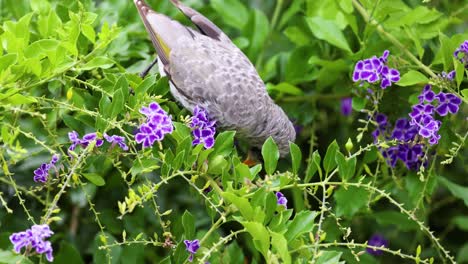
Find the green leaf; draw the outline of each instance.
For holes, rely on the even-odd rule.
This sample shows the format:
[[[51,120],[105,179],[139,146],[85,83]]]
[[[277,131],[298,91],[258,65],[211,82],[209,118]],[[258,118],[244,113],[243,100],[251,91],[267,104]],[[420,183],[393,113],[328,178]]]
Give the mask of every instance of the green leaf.
[[[389,211],[374,212],[374,216],[376,220],[380,225],[385,226],[393,225],[399,229],[400,230],[405,231],[416,230],[418,227],[417,223],[401,213],[396,211],[392,211],[388,210]]]
[[[60,43],[59,41],[52,39],[43,39],[35,42],[29,45],[25,50],[25,56],[29,58],[31,58],[39,56],[44,55],[48,52],[56,50],[59,47]]]
[[[347,159],[341,152],[337,152],[336,155],[335,159],[337,163],[340,177],[345,181],[347,181],[351,179],[354,175],[356,164],[356,157],[350,158],[352,159]]]
[[[252,11],[249,20],[244,29],[243,36],[247,37],[250,41],[248,49],[246,53],[250,59],[255,59],[263,48],[264,44],[269,33],[269,23],[268,19],[262,11],[255,9]]]
[[[409,72],[405,73],[397,83],[397,85],[402,86],[409,86],[417,84],[424,84],[429,82],[429,79],[423,74],[417,71],[411,70]]]
[[[287,38],[298,46],[304,46],[310,44],[311,40],[310,39],[310,32],[307,28],[307,31],[300,27],[296,26],[290,26],[285,29],[284,32]]]
[[[353,97],[352,100],[352,108],[357,111],[360,111],[365,108],[366,105],[368,101],[366,98],[357,97]]]
[[[134,160],[132,166],[130,170],[131,176],[135,177],[140,174],[151,172],[159,168],[158,162],[159,161],[154,158],[148,157],[142,157],[144,158],[136,159]]]
[[[251,205],[247,199],[243,197],[240,197],[232,193],[228,192],[222,192],[222,197],[230,203],[234,205],[241,213],[241,214],[245,219],[249,221],[253,221],[254,219],[254,211]]]
[[[182,218],[182,223],[184,230],[184,234],[185,238],[189,239],[193,239],[191,238],[195,237],[195,219],[192,214],[188,211],[186,210],[183,215]]]
[[[92,183],[97,186],[104,186],[105,184],[105,180],[99,175],[95,173],[83,173],[82,175]]]
[[[298,213],[297,213],[293,220],[288,224],[287,230],[285,234],[285,238],[286,238],[288,242],[290,242],[302,234],[307,233],[312,231],[314,227],[314,220],[318,214],[317,212],[313,211],[302,211]]]
[[[250,180],[253,180],[253,178],[249,168],[246,164],[242,163],[236,164],[235,171],[238,176],[238,178],[237,176],[239,182],[243,182],[244,178],[246,178]]]
[[[242,29],[246,24],[249,18],[249,14],[247,8],[238,0],[210,0],[211,5],[216,12],[222,17],[224,22],[229,25],[238,29]]]
[[[173,169],[176,171],[180,169],[183,163],[185,155],[185,149],[182,149],[182,150],[178,152],[176,156],[171,163]]]
[[[291,256],[289,252],[288,247],[287,241],[284,235],[274,232],[270,231],[271,238],[271,242],[272,246],[276,251],[279,255],[283,261],[282,263],[290,264],[291,262]]]
[[[190,128],[188,128],[185,124],[177,122],[173,122],[173,124],[175,128],[174,132],[171,134],[178,143],[182,142],[186,138],[191,136],[190,133]]]
[[[91,25],[87,24],[82,24],[82,32],[84,36],[94,44],[95,42],[96,34],[94,29]]]
[[[339,147],[335,139],[328,147],[323,162],[323,166],[327,174],[331,171],[337,166],[335,157],[339,151]]]
[[[346,262],[344,261],[339,261],[343,252],[333,251],[321,251],[321,255],[318,258],[316,262],[316,264],[343,264]]]
[[[216,174],[218,175],[223,174],[228,167],[229,165],[228,161],[222,156],[221,155],[217,155],[215,156],[210,156],[208,164],[208,173],[212,174]]]
[[[264,166],[266,171],[268,175],[272,175],[274,173],[277,166],[277,163],[279,159],[279,153],[278,148],[272,137],[269,137],[265,142],[262,147],[262,148],[261,152],[264,160]]]
[[[452,194],[454,196],[458,198],[463,200],[466,206],[468,207],[468,187],[465,187],[452,182],[445,178],[441,176],[437,178],[439,182],[447,188]]]
[[[6,54],[2,56],[0,56],[0,72],[7,69],[10,66],[16,63],[17,59],[17,54]]]
[[[50,4],[48,1],[44,0],[31,0],[30,3],[31,9],[36,12],[41,13],[47,13],[47,10],[48,12],[50,8]]]
[[[302,157],[302,153],[299,147],[295,143],[291,142],[290,141],[289,148],[290,146],[290,151],[292,162],[292,169],[294,174],[297,174],[299,170],[301,163]]]
[[[464,263],[468,262],[468,243],[466,243],[458,250],[457,259],[456,257],[457,263]]]
[[[118,115],[118,114],[122,113],[125,107],[124,94],[123,90],[122,89],[118,89],[114,94],[112,98],[111,109],[111,118],[117,117]]]
[[[31,96],[27,96],[20,94],[17,93],[7,98],[7,102],[10,104],[15,105],[21,105],[35,103],[37,102],[37,99]]]
[[[459,229],[464,231],[468,231],[468,216],[457,216],[453,218],[452,221]]]
[[[287,23],[289,21],[298,13],[303,10],[303,6],[304,0],[294,0],[296,1],[292,1],[289,7],[283,14],[279,23],[278,28],[283,28]]]
[[[276,85],[269,83],[266,86],[267,90],[270,91],[276,91],[287,94],[295,95],[299,96],[304,94],[302,90],[295,86],[286,82],[282,82],[282,83]]]
[[[312,17],[306,18],[307,23],[313,34],[319,39],[324,40],[335,46],[351,53],[352,52],[343,33],[333,20],[327,20],[321,17]]]
[[[234,138],[236,132],[234,131],[225,131],[217,135],[215,140],[214,151],[212,155],[212,156],[219,155],[223,156],[224,157],[228,156],[232,151],[233,150]]]
[[[24,256],[20,254],[16,254],[12,251],[10,250],[6,250],[0,249],[0,263],[5,264],[30,264],[34,263]]]
[[[265,258],[267,258],[267,254],[270,246],[270,236],[268,230],[261,223],[255,222],[241,222],[242,225],[246,228],[248,232],[253,238],[255,247],[260,251]]]
[[[455,70],[455,77],[457,85],[457,87],[461,87],[460,86],[464,78],[465,70],[465,65],[463,64],[459,61],[455,59],[454,58]]]
[[[356,213],[362,208],[367,205],[368,201],[368,196],[369,194],[366,189],[348,185],[346,189],[343,185],[335,193],[333,196],[336,202],[336,213],[338,217],[342,216],[351,217]]]
[[[310,181],[317,171],[319,171],[320,176],[321,174],[321,166],[320,168],[321,161],[321,157],[318,151],[317,150],[313,152],[308,161],[309,162],[305,177],[304,182],[307,183]]]
[[[107,69],[113,66],[115,63],[113,60],[105,56],[97,56],[99,57],[95,57],[80,67],[80,69],[85,71],[97,68]]]
[[[59,264],[84,264],[83,260],[80,255],[79,251],[71,244],[67,242],[63,242],[60,246],[60,250],[56,256],[54,256],[54,263]]]

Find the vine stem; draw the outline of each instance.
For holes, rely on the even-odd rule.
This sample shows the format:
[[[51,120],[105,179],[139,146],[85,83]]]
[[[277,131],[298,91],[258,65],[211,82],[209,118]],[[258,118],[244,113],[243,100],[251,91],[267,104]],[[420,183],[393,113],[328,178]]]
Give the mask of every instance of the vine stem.
[[[382,247],[373,246],[369,245],[366,243],[362,243],[346,242],[348,243],[340,242],[332,242],[330,243],[323,243],[319,245],[319,247],[326,248],[335,246],[340,247],[338,246],[343,246],[347,247],[351,249],[352,248],[359,247],[364,249],[367,248],[381,251],[400,256],[402,258],[410,259],[416,261],[420,263],[430,263],[430,260],[426,259],[420,259],[417,257],[407,254],[401,253],[401,249],[396,251],[382,246]],[[305,245],[289,252],[293,253],[304,249],[307,249],[313,247],[313,245]]]
[[[415,63],[424,71],[433,78],[436,78],[437,76],[429,67],[424,64],[409,51],[404,44],[403,44],[395,37],[390,33],[388,33],[378,21],[371,17],[365,9],[358,0],[352,0],[353,5],[358,11],[367,23],[376,26],[377,31],[379,32],[391,42],[400,49]]]
[[[295,188],[293,187],[304,188],[308,188],[318,186],[325,184],[335,186],[351,186],[359,188],[363,188],[377,193],[388,200],[392,204],[396,206],[403,214],[407,215],[409,219],[413,220],[419,227],[430,239],[435,246],[439,254],[442,258],[442,253],[452,264],[456,264],[455,259],[451,256],[449,251],[444,248],[440,243],[438,238],[435,237],[433,233],[429,228],[425,226],[423,222],[419,221],[413,213],[403,207],[403,205],[394,200],[390,195],[383,191],[369,184],[344,182],[319,182],[317,183],[293,184],[287,185],[282,187],[282,189]],[[337,171],[337,169],[334,170]]]
[[[71,178],[75,173],[75,172],[85,156],[87,155],[88,151],[89,148],[93,148],[95,146],[92,144],[88,146],[78,158],[78,159],[72,167],[69,172],[66,176],[65,180],[62,184],[62,186],[58,193],[55,196],[47,211],[42,220],[42,224],[46,224],[52,213],[55,209],[59,200],[61,197],[65,192],[65,190],[69,183]]]
[[[241,233],[248,231],[245,228],[234,232],[230,232],[232,233],[228,235],[224,237],[223,237],[217,242],[210,247],[208,251],[204,253],[202,258],[199,261],[199,263],[204,263],[209,256],[210,256],[212,252],[215,252],[217,248],[223,244],[227,243],[229,241],[234,237]],[[186,260],[185,264],[187,262]]]

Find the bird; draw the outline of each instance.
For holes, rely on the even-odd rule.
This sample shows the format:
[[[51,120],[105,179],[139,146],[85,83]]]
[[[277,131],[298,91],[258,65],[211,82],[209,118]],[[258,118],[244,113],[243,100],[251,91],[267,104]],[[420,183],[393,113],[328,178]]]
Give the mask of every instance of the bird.
[[[176,7],[194,24],[195,28],[188,27],[165,15],[152,10],[144,0],[133,0],[145,27],[156,50],[158,66],[161,76],[167,76],[171,93],[178,102],[191,112],[198,106],[204,109],[210,118],[216,121],[217,128],[224,130],[235,130],[237,135],[246,140],[251,146],[260,148],[270,136],[277,144],[281,158],[289,154],[289,143],[295,141],[296,133],[293,125],[282,108],[278,106],[268,94],[266,87],[254,66],[245,55],[218,26],[197,11],[183,4],[178,0],[169,0]]]

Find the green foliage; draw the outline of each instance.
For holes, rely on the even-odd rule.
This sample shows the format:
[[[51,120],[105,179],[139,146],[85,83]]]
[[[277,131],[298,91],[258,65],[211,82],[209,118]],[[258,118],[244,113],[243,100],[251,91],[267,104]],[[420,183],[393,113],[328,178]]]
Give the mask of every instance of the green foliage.
[[[395,263],[467,263],[468,244],[463,240],[468,229],[466,144],[468,135],[466,121],[468,95],[466,67],[453,53],[468,37],[465,29],[468,13],[463,1],[338,0],[334,1],[295,0],[261,1],[234,0],[180,1],[197,10],[218,25],[250,59],[265,82],[268,93],[285,111],[297,127],[296,141],[289,144],[290,153],[282,158],[273,137],[268,138],[259,151],[252,150],[255,164],[243,163],[251,147],[241,136],[244,131],[217,131],[214,147],[209,149],[193,144],[189,113],[170,94],[169,77],[162,77],[155,68],[142,80],[138,75],[154,58],[155,51],[134,6],[124,1],[73,1],[2,1],[0,11],[0,222],[0,263],[45,263],[45,257],[23,248],[20,255],[13,251],[9,236],[38,224],[49,224],[54,233],[50,239],[54,252],[54,263],[125,263],[130,259],[137,263],[187,263],[189,255],[183,240],[199,240],[200,248],[194,256],[194,263]],[[371,134],[378,126],[373,118],[378,113],[388,114],[390,124],[408,115],[425,84],[432,84],[435,92],[452,93],[463,100],[458,114],[438,117],[441,124],[439,144],[431,145],[420,135],[408,144],[424,144],[423,166],[411,170],[399,161],[392,167],[385,152],[400,143],[384,136],[375,141]],[[174,131],[149,149],[135,143],[135,135],[144,118],[139,109],[155,101],[173,118]],[[384,90],[367,83],[353,83],[352,74],[357,61],[381,54],[389,49],[388,65],[400,71],[401,80]],[[83,135],[96,132],[100,140],[105,134],[122,136],[129,148],[126,152],[114,142],[79,144],[69,152],[71,130]],[[51,159],[52,154],[60,154],[60,161],[50,169],[47,183],[33,182],[34,170]],[[167,1],[148,1],[154,9],[186,24],[190,23]],[[389,242],[380,257],[365,253],[373,234],[383,235]],[[349,117],[340,114],[340,101],[351,96],[353,112]],[[452,83],[437,76],[453,70],[456,76]],[[278,191],[288,199],[285,206],[278,203]],[[390,134],[394,126],[384,128]]]

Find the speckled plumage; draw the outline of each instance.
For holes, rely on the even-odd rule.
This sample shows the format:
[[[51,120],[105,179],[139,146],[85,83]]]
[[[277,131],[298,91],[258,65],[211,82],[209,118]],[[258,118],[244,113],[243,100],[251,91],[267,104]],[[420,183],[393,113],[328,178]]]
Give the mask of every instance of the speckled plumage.
[[[160,69],[169,77],[171,84],[171,94],[192,112],[196,104],[206,109],[211,118],[215,119],[219,128],[233,130],[246,139],[254,146],[260,147],[270,135],[277,143],[282,157],[289,152],[289,142],[295,140],[295,129],[284,112],[269,96],[264,85],[255,68],[245,55],[231,41],[222,31],[206,18],[194,10],[182,5],[178,0],[171,0],[198,28],[200,32],[191,29],[165,16],[152,11],[143,1],[134,0],[160,58]]]

